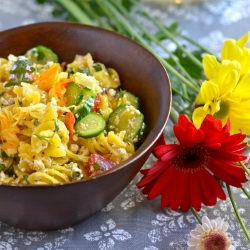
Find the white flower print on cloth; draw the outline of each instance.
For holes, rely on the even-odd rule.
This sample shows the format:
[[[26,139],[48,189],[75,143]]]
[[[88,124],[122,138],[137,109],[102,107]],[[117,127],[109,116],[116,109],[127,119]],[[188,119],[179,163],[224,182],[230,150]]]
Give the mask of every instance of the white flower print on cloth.
[[[12,245],[7,242],[0,241],[0,249],[3,250],[13,250]]]
[[[57,237],[55,237],[51,240],[48,232],[30,231],[26,231],[14,228],[0,222],[0,227],[4,232],[0,237],[0,250],[15,250],[26,249],[49,250],[58,250],[62,249],[62,247],[68,240],[67,236],[61,235],[62,234],[67,234],[67,233],[72,231],[73,229],[72,228],[61,230],[58,231]]]
[[[98,241],[98,243],[99,249],[104,250],[114,249],[115,244],[115,240],[120,241],[124,241],[129,239],[133,237],[126,231],[122,229],[115,229],[116,227],[116,223],[111,219],[110,219],[106,221],[106,223],[101,225],[100,227],[101,231],[95,231],[85,234],[84,235],[85,239],[89,240],[90,241]]]
[[[183,221],[184,217],[184,214],[179,212],[173,211],[169,209],[166,209],[166,215],[164,214],[157,214],[156,216],[156,220],[152,220],[152,225],[156,227],[155,229],[151,230],[151,231],[148,236],[150,238],[151,242],[155,243],[157,241],[161,241],[162,239],[162,235],[165,236],[169,236],[173,231],[177,231],[179,227],[180,228],[186,227],[186,226]]]
[[[109,212],[111,210],[115,208],[113,203],[111,202],[109,203],[103,208],[102,209],[101,211],[105,212]]]
[[[145,247],[144,250],[159,250],[157,247],[153,246],[148,246],[150,247]]]

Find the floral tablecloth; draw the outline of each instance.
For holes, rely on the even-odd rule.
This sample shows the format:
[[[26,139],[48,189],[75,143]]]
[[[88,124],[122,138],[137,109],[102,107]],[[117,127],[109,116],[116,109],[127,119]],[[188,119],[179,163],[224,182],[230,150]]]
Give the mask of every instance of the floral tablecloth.
[[[197,222],[191,212],[183,213],[160,208],[160,198],[148,202],[136,185],[141,177],[139,173],[125,190],[109,204],[99,212],[89,219],[74,227],[52,232],[30,232],[17,229],[0,222],[0,249],[17,250],[36,250],[97,249],[105,250],[109,249],[176,250],[182,250],[187,249],[187,241],[190,230],[194,229]],[[231,37],[237,39],[249,30],[250,14],[250,1],[240,0],[225,0],[215,1],[210,0],[190,5],[170,5],[158,6],[153,4],[145,6],[154,15],[159,17],[161,21],[168,25],[174,22],[178,22],[184,33],[192,37],[213,52],[218,54],[225,39]],[[0,7],[0,31],[17,26],[41,21],[56,20],[49,15],[53,8],[50,4],[38,5],[35,0],[1,0]],[[230,223],[229,236],[233,238],[233,243],[230,249],[249,250],[250,247],[241,229],[229,200],[219,201],[216,207],[202,207],[199,216],[207,215],[211,219],[221,216]],[[249,231],[250,229],[250,202],[240,190],[232,189],[240,213]],[[167,140],[172,134],[170,122],[165,128],[165,136]],[[152,155],[143,167],[150,167],[154,160]]]

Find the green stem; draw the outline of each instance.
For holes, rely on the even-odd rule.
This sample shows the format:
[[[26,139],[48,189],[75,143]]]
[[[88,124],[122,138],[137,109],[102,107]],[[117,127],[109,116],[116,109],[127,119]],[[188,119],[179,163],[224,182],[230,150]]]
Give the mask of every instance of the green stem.
[[[138,8],[141,12],[145,16],[155,24],[165,35],[177,45],[179,49],[186,54],[189,59],[193,61],[196,65],[202,69],[203,69],[203,66],[201,62],[195,57],[190,53],[181,45],[179,43],[175,38],[165,27],[162,23],[155,18],[150,15],[141,7],[139,3],[137,5]]]
[[[227,188],[228,194],[230,199],[236,215],[241,226],[245,234],[245,235],[249,242],[250,242],[250,236],[242,219],[239,213],[235,202],[233,198],[231,190],[229,185],[227,183]]]
[[[200,224],[202,225],[202,222],[199,216],[193,208],[191,205],[190,209],[195,217],[199,223]]]
[[[87,12],[92,19],[98,22],[98,26],[100,26],[106,29],[113,30],[113,29],[107,22],[103,21],[101,17],[94,11],[93,10],[89,3],[90,2],[79,0],[75,0],[76,3]]]
[[[180,33],[179,32],[178,36],[184,39],[190,43],[191,44],[196,46],[196,47],[209,54],[214,54],[208,50],[203,46],[192,39],[191,38],[184,35]]]
[[[241,188],[245,194],[248,198],[250,201],[250,195],[245,188]]]
[[[114,18],[112,11],[110,8],[106,8],[106,6],[108,2],[109,1],[105,1],[105,3],[103,3],[103,0],[97,0],[97,3],[107,17],[109,22],[111,22],[115,24],[116,31],[121,34],[124,34],[124,29],[122,25],[119,21],[119,19]]]
[[[57,2],[61,5],[70,13],[81,23],[88,25],[94,25],[92,21],[89,17],[89,16],[84,13],[79,7],[77,4],[70,0],[56,0],[56,2]]]
[[[239,163],[243,168],[250,178],[250,171],[245,165],[243,162],[239,162]]]
[[[154,51],[138,33],[138,32],[135,31],[125,19],[114,7],[108,0],[106,3],[106,5],[112,12],[115,18],[117,18],[130,35],[130,37],[134,37],[140,44],[146,48],[153,54],[154,54],[163,65],[169,73],[173,74],[175,76],[181,81],[188,86],[196,93],[200,92],[199,91],[198,88],[191,83],[185,78],[177,71],[167,62]]]
[[[173,124],[177,124],[178,122],[178,113],[173,106],[172,108],[171,106],[170,114],[170,118]]]
[[[183,100],[190,102],[190,100],[188,96],[185,95],[187,94],[182,94],[178,89],[173,86],[173,85],[172,83],[172,87],[171,85],[173,93],[175,93],[180,96]],[[173,79],[172,82],[173,83]]]
[[[161,42],[157,39],[150,33],[140,24],[138,23],[136,19],[132,17],[132,16],[124,7],[124,6],[115,1],[112,1],[112,2],[121,13],[129,20],[143,33],[144,33],[147,38],[149,38],[150,42],[154,42],[157,45],[165,52],[166,52],[175,63],[186,76],[189,80],[194,86],[197,86],[196,82],[195,82],[189,74],[174,56],[165,46],[163,46]]]

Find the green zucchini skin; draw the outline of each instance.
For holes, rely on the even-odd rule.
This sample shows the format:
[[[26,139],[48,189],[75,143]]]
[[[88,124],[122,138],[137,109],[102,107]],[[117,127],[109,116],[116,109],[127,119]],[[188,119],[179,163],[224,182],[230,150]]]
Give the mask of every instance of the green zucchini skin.
[[[73,82],[70,82],[66,88],[66,91],[64,95],[67,101],[66,102],[66,106],[76,106],[80,103],[83,98],[83,93],[82,89],[77,83]]]
[[[106,124],[105,120],[104,119],[99,113],[94,112],[90,112],[74,124],[74,128],[79,136],[85,138],[89,138],[97,136],[103,132],[105,128]]]
[[[89,113],[90,113],[91,109],[93,108],[96,96],[96,93],[92,90],[86,87],[83,89],[82,90],[83,96],[81,102],[74,108],[73,113],[74,113],[76,118],[76,122],[78,122],[80,120]]]
[[[123,98],[121,97],[126,96],[127,102],[128,105],[132,105],[133,106],[137,109],[140,110],[140,101],[138,97],[137,97],[133,94],[127,91],[123,90],[121,90],[120,97],[118,98]]]
[[[39,45],[35,47],[28,50],[25,54],[25,55],[29,61],[33,64],[33,63],[37,64],[41,64],[43,65],[50,61],[51,61],[54,63],[58,63],[58,57],[56,53],[49,48],[45,46],[41,45]]]
[[[120,104],[110,115],[108,121],[107,130],[109,131],[113,131],[116,133],[118,133],[122,131],[126,131],[125,138],[124,136],[124,141],[132,143],[135,143],[139,141],[141,137],[140,138],[140,133],[142,130],[143,123],[144,117],[142,113],[132,105]]]

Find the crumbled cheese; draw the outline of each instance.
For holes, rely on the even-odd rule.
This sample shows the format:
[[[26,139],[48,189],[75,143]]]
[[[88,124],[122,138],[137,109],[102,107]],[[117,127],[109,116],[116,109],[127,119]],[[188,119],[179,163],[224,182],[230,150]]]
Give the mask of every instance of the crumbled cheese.
[[[32,168],[32,169],[37,171],[45,169],[45,166],[43,162],[41,161],[43,160],[38,159],[40,160],[34,160],[34,162]]]
[[[89,150],[83,146],[81,146],[78,152],[79,155],[84,155],[85,156],[89,155]]]
[[[108,92],[111,96],[115,96],[116,95],[116,91],[113,89],[109,89]]]
[[[79,147],[77,144],[71,144],[70,146],[70,150],[74,153],[76,153],[78,151]]]
[[[77,141],[78,140],[78,136],[79,135],[75,134],[73,136],[73,141]]]

